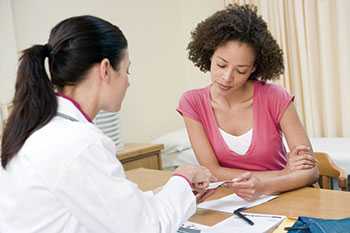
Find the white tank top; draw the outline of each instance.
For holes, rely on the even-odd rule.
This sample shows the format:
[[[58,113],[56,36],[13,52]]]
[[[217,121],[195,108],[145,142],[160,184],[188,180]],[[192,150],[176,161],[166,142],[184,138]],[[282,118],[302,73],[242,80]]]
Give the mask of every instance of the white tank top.
[[[240,155],[245,155],[249,148],[252,140],[252,137],[253,129],[251,129],[245,133],[239,136],[235,136],[226,132],[220,128],[219,129],[219,130],[225,142],[229,148],[231,150]]]

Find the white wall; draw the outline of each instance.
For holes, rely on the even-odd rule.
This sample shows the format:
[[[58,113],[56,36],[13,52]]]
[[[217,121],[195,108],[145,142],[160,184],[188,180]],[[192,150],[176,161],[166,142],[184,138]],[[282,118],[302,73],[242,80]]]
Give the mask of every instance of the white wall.
[[[1,45],[0,54],[0,75],[1,73],[0,82],[0,104],[4,104],[10,102],[12,98],[14,91],[14,86],[16,71],[17,61],[15,32],[14,28],[12,11],[11,0],[0,0],[0,47]]]
[[[223,9],[225,5],[224,0],[180,0],[181,5],[181,9],[182,33],[182,46],[184,55],[183,59],[185,67],[185,71],[186,89],[198,88],[203,86],[208,85],[210,79],[209,72],[205,73],[201,72],[197,67],[196,68],[188,58],[187,60],[188,54],[186,48],[190,40],[190,35],[192,31],[193,31],[197,24],[215,12]]]
[[[14,25],[6,25],[7,30],[15,30],[12,34],[16,36],[18,51],[37,43],[46,43],[51,28],[62,19],[75,15],[90,14],[101,17],[112,22],[120,27],[128,39],[131,64],[130,87],[122,111],[122,135],[124,142],[131,141],[146,142],[167,132],[183,126],[182,120],[175,111],[180,95],[188,88],[204,86],[207,82],[204,74],[198,71],[187,59],[187,53],[185,49],[189,40],[190,32],[196,24],[217,10],[224,8],[224,0],[158,0],[136,1],[114,0],[64,0],[56,1],[34,0],[28,1],[12,0],[12,10]],[[13,93],[13,78],[5,83],[1,83],[0,92]],[[13,73],[5,71],[9,77],[14,77]],[[0,0],[8,3],[11,0]],[[13,64],[14,56],[9,63]],[[1,31],[3,26],[1,22]]]

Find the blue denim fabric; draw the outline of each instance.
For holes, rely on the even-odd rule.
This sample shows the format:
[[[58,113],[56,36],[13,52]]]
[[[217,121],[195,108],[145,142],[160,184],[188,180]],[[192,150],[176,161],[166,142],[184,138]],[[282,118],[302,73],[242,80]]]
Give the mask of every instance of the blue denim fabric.
[[[294,230],[289,230],[288,233],[350,233],[350,218],[338,219],[337,220],[313,218],[309,217],[299,217],[297,221],[292,227],[293,228],[297,228]],[[299,228],[307,228],[305,229],[298,229]]]

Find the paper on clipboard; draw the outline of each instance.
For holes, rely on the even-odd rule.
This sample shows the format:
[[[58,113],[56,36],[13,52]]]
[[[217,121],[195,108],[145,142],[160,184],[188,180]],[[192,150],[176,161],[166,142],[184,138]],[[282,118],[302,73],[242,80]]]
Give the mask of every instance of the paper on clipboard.
[[[264,203],[273,199],[277,197],[278,196],[270,195],[265,195],[254,201],[247,201],[241,198],[235,194],[231,194],[222,198],[214,200],[204,202],[198,205],[198,208],[208,209],[213,210],[231,213],[235,210],[243,207],[248,208],[256,206]]]
[[[241,219],[234,215],[222,221],[211,227],[191,222],[187,222],[182,225],[176,233],[231,233],[235,232],[246,233],[270,233],[280,225],[286,218],[285,216],[277,215],[262,214],[250,213],[244,213],[244,215],[253,221],[254,225],[252,226],[248,224]]]
[[[234,232],[247,233],[267,233],[271,232],[278,227],[281,223],[286,217],[279,215],[256,214],[250,213],[245,213],[244,215],[253,221],[255,225],[250,225],[245,222],[241,219],[236,216],[232,216],[217,224],[210,228],[210,231],[202,231],[202,233],[208,232],[213,233],[230,233]]]

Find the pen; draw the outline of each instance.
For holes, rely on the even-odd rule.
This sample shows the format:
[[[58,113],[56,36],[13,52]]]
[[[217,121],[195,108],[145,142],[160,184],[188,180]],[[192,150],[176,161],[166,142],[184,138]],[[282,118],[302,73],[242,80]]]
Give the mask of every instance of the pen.
[[[309,228],[306,226],[302,226],[298,227],[285,227],[284,230],[287,231],[302,230],[306,230]]]
[[[196,195],[197,197],[197,202],[199,202],[199,203],[203,201],[214,192],[218,189],[225,186],[226,183],[230,183],[232,181],[227,181],[223,182],[215,182],[218,183],[222,183],[216,186],[215,184],[214,187],[210,188],[210,187],[202,194],[200,196],[197,196],[198,193],[197,191],[193,191],[194,195]],[[211,183],[214,184],[216,183]]]
[[[225,187],[226,184],[231,183],[233,182],[229,180],[227,182],[227,180],[225,181],[211,183],[209,184],[208,189],[215,189],[215,190],[222,187]]]
[[[246,222],[250,225],[254,225],[254,222],[252,221],[241,213],[241,211],[245,210],[244,206],[243,208],[239,208],[234,211],[233,214],[237,215],[237,216]]]
[[[255,217],[268,218],[272,218],[281,219],[284,217],[280,216],[268,215],[263,214],[265,215],[256,215],[248,213],[246,213],[246,216]]]

